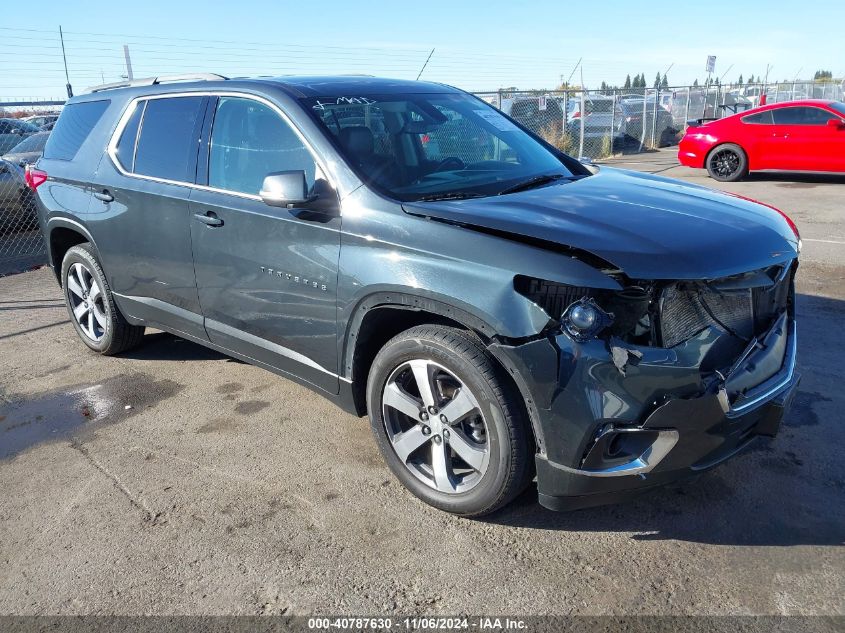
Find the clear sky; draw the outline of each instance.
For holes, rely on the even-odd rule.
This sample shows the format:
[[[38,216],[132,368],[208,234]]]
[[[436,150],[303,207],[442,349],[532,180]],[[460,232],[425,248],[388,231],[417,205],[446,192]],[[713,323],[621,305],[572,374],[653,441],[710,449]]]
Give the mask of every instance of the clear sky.
[[[584,83],[592,89],[604,81],[622,85],[627,74],[645,73],[649,86],[666,68],[671,86],[704,79],[706,55],[717,55],[716,74],[728,81],[762,75],[771,63],[770,81],[809,77],[818,69],[828,69],[838,77],[845,75],[845,2],[822,0],[800,3],[777,0],[710,0],[702,2],[652,0],[646,3],[610,0],[595,2],[424,0],[418,2],[326,0],[213,2],[148,0],[144,2],[44,0],[31,5],[6,6],[0,24],[0,96],[58,96],[64,93],[64,76],[57,27],[63,25],[71,81],[77,91],[91,84],[117,80],[125,72],[122,45],[129,44],[135,77],[187,71],[211,71],[229,75],[362,73],[414,79],[433,47],[435,51],[422,77],[473,90],[494,90],[502,87],[551,88],[570,75],[582,56]],[[580,83],[580,68],[571,83]]]

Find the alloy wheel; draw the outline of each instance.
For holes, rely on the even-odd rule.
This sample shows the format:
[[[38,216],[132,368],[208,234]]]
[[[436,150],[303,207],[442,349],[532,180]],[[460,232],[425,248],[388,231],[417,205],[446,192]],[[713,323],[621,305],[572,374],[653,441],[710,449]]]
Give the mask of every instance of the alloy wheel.
[[[95,342],[99,342],[106,333],[107,320],[102,289],[89,269],[81,263],[73,263],[68,270],[66,281],[66,293],[73,315],[81,330],[88,338]]]
[[[723,178],[729,177],[739,169],[740,163],[740,157],[733,151],[729,149],[725,149],[717,152],[711,157],[711,166],[714,172],[719,176]]]
[[[489,465],[490,453],[488,427],[477,400],[466,385],[451,371],[431,360],[417,359],[402,363],[391,374],[384,387],[382,395],[382,411],[386,433],[394,452],[405,467],[420,481],[440,492],[451,494],[467,492],[480,482]]]

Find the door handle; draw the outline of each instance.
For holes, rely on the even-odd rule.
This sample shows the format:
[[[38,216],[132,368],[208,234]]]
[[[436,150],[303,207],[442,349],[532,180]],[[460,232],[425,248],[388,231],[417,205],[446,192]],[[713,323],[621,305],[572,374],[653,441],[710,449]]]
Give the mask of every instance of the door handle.
[[[100,192],[94,192],[93,196],[104,203],[108,203],[114,200],[114,196],[110,194],[110,193],[106,188]]]
[[[209,211],[204,214],[202,213],[195,213],[194,216],[195,219],[204,224],[211,227],[218,227],[224,224],[223,220],[217,216],[214,212]]]

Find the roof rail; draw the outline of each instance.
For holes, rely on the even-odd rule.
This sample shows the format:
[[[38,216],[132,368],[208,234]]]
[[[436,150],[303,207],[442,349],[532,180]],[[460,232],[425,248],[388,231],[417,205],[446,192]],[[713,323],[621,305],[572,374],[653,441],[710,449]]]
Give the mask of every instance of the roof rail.
[[[185,81],[209,81],[228,80],[225,76],[213,73],[194,73],[190,74],[183,74],[165,75],[103,84],[94,86],[87,88],[86,92],[93,93],[117,88],[159,85],[157,84]]]

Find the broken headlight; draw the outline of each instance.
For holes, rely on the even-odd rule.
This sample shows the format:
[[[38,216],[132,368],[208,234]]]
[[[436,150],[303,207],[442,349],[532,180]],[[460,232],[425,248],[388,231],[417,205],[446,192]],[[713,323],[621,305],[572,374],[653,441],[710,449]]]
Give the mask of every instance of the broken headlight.
[[[517,276],[514,281],[515,289],[541,307],[554,322],[559,322],[567,333],[578,340],[585,340],[591,336],[607,333],[634,344],[653,344],[653,325],[651,312],[653,291],[650,285],[628,285],[620,290],[598,289],[576,286],[521,276]],[[578,310],[574,310],[575,306],[580,306]]]

